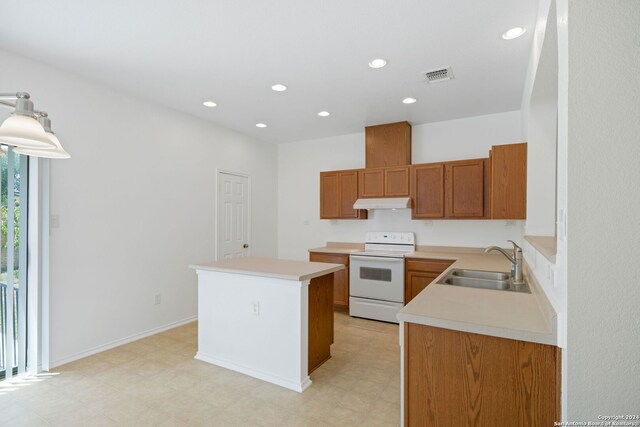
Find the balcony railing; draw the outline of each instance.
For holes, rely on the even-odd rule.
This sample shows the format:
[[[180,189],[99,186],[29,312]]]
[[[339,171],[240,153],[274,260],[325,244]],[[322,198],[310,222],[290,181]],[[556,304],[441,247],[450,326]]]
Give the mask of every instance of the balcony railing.
[[[6,283],[0,282],[0,380],[4,379],[6,371],[8,358],[7,351],[7,327],[12,324],[13,328],[13,354],[12,360],[16,361],[13,367],[15,372],[17,371],[18,349],[18,288],[14,286],[12,299],[13,305],[13,322],[7,322],[7,294],[7,290],[8,288]]]

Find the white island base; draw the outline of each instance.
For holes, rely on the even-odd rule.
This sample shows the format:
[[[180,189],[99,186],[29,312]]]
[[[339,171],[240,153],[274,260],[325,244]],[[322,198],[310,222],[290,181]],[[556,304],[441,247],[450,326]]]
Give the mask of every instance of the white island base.
[[[331,304],[331,297],[333,285],[333,272],[342,269],[343,265],[257,258],[244,258],[192,266],[198,272],[198,351],[195,358],[300,392],[304,391],[311,383],[309,376],[309,315],[310,305],[312,312],[311,345],[313,353],[318,344],[326,349],[324,359],[317,366],[330,356],[329,347],[333,339],[333,314]],[[309,302],[310,282],[312,289],[314,305]],[[323,323],[319,329],[312,326],[319,322]],[[319,309],[315,302],[324,301]],[[330,314],[330,332],[327,326]],[[297,270],[291,266],[304,268]]]

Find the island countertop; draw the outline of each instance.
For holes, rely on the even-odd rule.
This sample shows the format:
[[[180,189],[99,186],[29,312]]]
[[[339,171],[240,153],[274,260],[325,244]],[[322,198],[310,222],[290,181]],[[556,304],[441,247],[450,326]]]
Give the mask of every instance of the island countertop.
[[[199,270],[230,273],[273,278],[297,281],[304,281],[308,280],[338,271],[342,270],[346,267],[341,264],[326,263],[279,259],[256,257],[244,257],[242,258],[237,258],[193,264],[188,267]]]

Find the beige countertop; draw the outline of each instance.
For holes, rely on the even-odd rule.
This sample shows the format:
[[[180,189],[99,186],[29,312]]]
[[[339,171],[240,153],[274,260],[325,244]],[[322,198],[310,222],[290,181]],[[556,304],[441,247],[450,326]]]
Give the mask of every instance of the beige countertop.
[[[397,317],[402,321],[468,332],[553,345],[557,345],[557,315],[537,284],[526,272],[531,294],[523,293],[435,284],[452,268],[492,271],[510,272],[511,264],[505,257],[499,254],[488,254],[466,251],[462,252],[429,250],[407,254],[406,258],[430,258],[456,260],[453,264],[440,276],[401,310]]]
[[[529,235],[523,237],[527,241],[546,258],[551,262],[555,264],[556,260],[557,248],[557,238],[554,236],[527,236]]]
[[[557,345],[557,316],[538,284],[531,276],[525,264],[525,274],[532,294],[482,289],[435,284],[453,268],[493,271],[510,272],[511,264],[502,254],[484,254],[481,248],[465,248],[418,246],[416,251],[405,255],[406,258],[446,259],[455,261],[446,271],[402,309],[398,314],[398,319],[402,321],[468,332],[553,345]],[[361,249],[363,245],[342,243],[336,246],[330,242],[325,247],[312,249],[309,252],[340,253],[347,254]]]
[[[309,249],[309,252],[320,253],[343,254],[349,254],[360,251],[364,251],[364,244],[352,243],[331,242],[327,242],[327,246],[317,248]]]
[[[243,257],[202,263],[190,265],[189,267],[198,270],[239,274],[281,279],[299,281],[304,281],[338,271],[346,267],[341,264],[337,264],[313,262],[254,257]]]

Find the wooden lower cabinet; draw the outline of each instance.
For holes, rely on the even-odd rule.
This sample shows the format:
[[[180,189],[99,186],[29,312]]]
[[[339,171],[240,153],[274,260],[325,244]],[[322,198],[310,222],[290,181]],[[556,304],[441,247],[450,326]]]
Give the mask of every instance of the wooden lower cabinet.
[[[345,310],[349,308],[349,255],[345,254],[337,254],[314,252],[310,252],[309,260],[313,262],[322,262],[340,264],[345,265],[345,269],[334,273],[333,294],[333,302],[334,308]]]
[[[311,279],[309,287],[308,311],[308,373],[312,372],[318,367],[331,357],[330,347],[334,339],[334,320],[332,304],[334,274],[330,274]]]
[[[498,427],[530,427],[553,426],[555,422],[560,420],[560,375],[561,355],[559,347],[547,345],[469,333],[410,323],[404,323],[404,426],[448,427],[453,426]]]
[[[451,265],[454,261],[450,260],[436,259],[410,258],[405,259],[405,304],[408,303],[431,283]]]
[[[406,273],[405,282],[406,283],[405,290],[405,303],[408,303],[438,277],[438,273],[427,273],[410,271]]]

